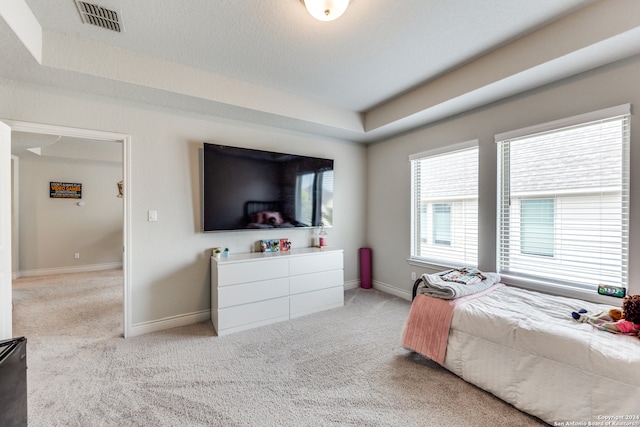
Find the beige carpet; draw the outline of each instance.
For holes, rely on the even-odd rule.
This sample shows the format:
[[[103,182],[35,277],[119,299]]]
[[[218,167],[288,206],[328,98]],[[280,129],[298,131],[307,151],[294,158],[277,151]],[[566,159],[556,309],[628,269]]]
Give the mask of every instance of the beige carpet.
[[[346,292],[345,307],[222,337],[216,337],[209,322],[128,339],[122,339],[122,278],[119,270],[21,279],[14,281],[14,335],[28,337],[29,426],[513,426],[546,425],[460,379],[432,362],[403,350],[400,345],[401,328],[409,310],[408,301],[373,290],[351,290]]]

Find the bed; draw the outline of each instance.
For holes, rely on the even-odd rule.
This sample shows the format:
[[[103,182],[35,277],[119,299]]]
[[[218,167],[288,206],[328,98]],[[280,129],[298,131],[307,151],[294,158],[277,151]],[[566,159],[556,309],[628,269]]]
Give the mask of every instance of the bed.
[[[448,301],[420,294],[415,297],[403,334],[403,347],[433,359],[453,373],[524,411],[553,425],[605,425],[607,421],[628,422],[633,424],[618,424],[640,426],[640,339],[634,336],[618,335],[598,330],[589,324],[576,322],[571,316],[571,312],[583,308],[595,313],[614,307],[574,299],[544,294],[504,285],[499,283],[478,295]],[[444,343],[444,352],[423,347],[430,341]],[[569,422],[583,422],[586,424],[566,424]]]

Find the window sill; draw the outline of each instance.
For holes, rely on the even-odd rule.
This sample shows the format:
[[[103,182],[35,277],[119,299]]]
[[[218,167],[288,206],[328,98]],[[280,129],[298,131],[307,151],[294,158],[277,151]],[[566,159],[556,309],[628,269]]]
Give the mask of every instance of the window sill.
[[[512,276],[502,275],[501,282],[506,284],[512,286],[543,293],[578,299],[590,302],[615,306],[620,306],[622,303],[622,298],[607,296],[598,294],[596,290],[590,290],[577,288],[568,286],[556,285],[547,283],[524,279]]]

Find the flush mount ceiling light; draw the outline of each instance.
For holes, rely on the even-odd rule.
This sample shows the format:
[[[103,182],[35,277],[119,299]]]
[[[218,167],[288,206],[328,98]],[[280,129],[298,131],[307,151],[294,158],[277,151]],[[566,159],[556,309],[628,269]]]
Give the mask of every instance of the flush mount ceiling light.
[[[349,4],[350,0],[301,0],[310,14],[315,18],[321,21],[331,21],[340,17],[346,10]]]

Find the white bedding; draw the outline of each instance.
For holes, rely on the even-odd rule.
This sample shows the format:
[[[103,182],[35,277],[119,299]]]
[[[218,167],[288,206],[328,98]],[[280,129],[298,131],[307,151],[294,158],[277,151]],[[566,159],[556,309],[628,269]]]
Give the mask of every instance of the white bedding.
[[[464,379],[512,404],[516,407],[553,425],[571,422],[597,423],[614,419],[606,417],[640,417],[640,338],[614,334],[597,330],[593,326],[573,320],[570,313],[583,307],[592,312],[607,310],[612,307],[505,286],[488,295],[457,306],[453,314],[444,366]],[[618,418],[618,421],[632,421],[640,427],[640,419]]]

